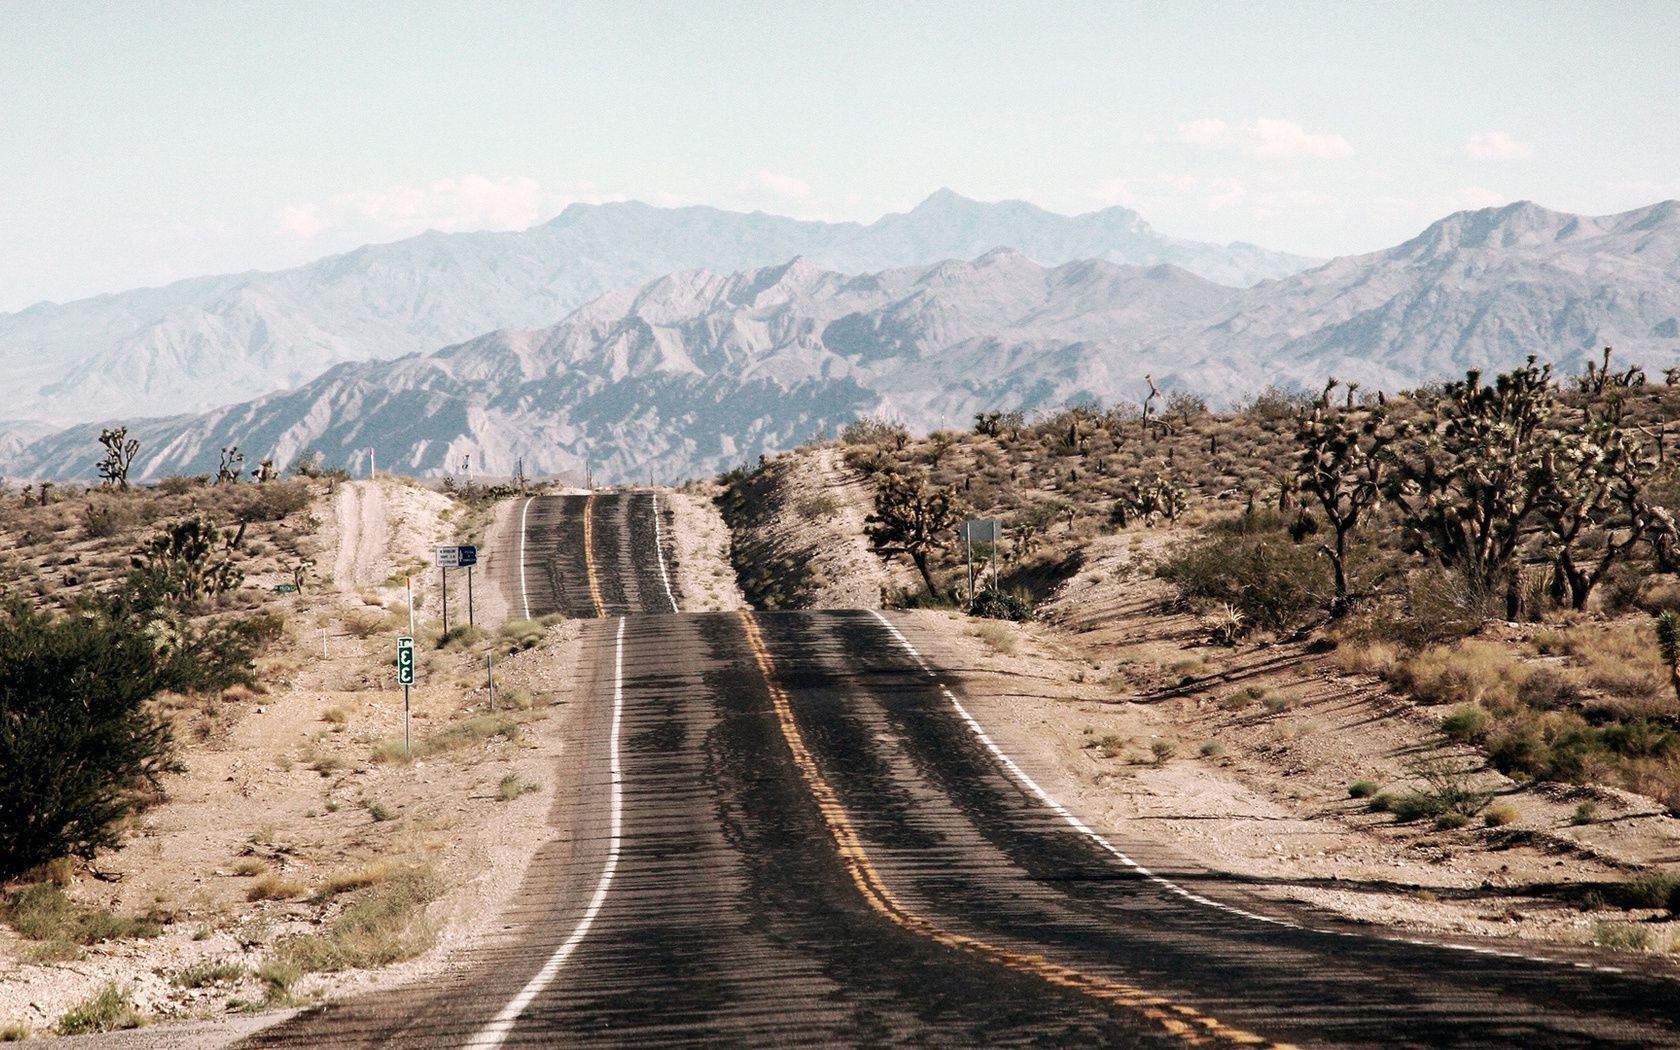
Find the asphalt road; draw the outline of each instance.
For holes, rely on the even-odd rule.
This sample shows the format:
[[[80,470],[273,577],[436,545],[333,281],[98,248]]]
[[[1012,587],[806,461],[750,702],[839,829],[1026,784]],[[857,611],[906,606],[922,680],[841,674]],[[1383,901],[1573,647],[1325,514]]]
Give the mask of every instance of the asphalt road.
[[[1673,981],[1603,971],[1591,962],[1535,961],[1486,953],[1503,945],[1450,948],[1256,918],[1226,904],[1221,887],[1159,877],[1083,829],[998,753],[966,717],[954,681],[922,662],[886,618],[867,612],[672,614],[651,494],[535,498],[525,509],[524,594],[531,616],[557,611],[592,619],[578,696],[594,698],[573,720],[552,817],[555,838],[540,850],[502,935],[448,977],[307,1012],[242,1046],[666,1046],[1089,1045],[1680,1046],[1680,1011]]]

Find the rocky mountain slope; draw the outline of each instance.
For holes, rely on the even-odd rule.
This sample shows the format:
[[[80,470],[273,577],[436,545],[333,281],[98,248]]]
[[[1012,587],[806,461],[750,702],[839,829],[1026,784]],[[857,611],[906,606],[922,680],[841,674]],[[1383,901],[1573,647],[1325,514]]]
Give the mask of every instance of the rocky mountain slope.
[[[1315,387],[1329,374],[1390,390],[1459,374],[1467,367],[1505,368],[1532,353],[1569,368],[1605,344],[1653,371],[1680,362],[1680,206],[1671,202],[1616,216],[1588,219],[1523,204],[1450,216],[1403,245],[1243,290],[1218,285],[1173,266],[1133,267],[1092,260],[1047,268],[1012,250],[996,250],[974,259],[853,276],[804,260],[728,275],[692,270],[604,295],[550,328],[501,331],[424,356],[338,366],[303,387],[208,413],[136,425],[144,476],[213,469],[221,446],[235,444],[285,463],[313,448],[330,462],[361,465],[371,447],[384,467],[422,473],[460,469],[505,475],[522,459],[528,473],[571,472],[590,464],[604,480],[670,480],[727,467],[837,428],[865,413],[895,417],[917,429],[966,424],[977,410],[1053,408],[1074,399],[1133,400],[1149,372],[1163,385],[1196,390],[1220,405],[1273,382]],[[6,468],[24,476],[88,477],[99,426],[90,424],[34,441],[11,456]]]
[[[1447,216],[1402,245],[1366,255],[1339,258],[1324,266],[1249,290],[1212,322],[1155,342],[1143,352],[1148,359],[1177,362],[1166,374],[1169,381],[1211,392],[1249,386],[1262,375],[1286,384],[1315,386],[1329,373],[1374,388],[1394,389],[1466,371],[1510,367],[1531,353],[1573,372],[1605,345],[1616,347],[1620,358],[1654,369],[1680,363],[1680,202],[1668,201],[1624,213],[1596,218],[1554,211],[1526,202]]]
[[[60,424],[118,414],[137,416],[208,409],[301,384],[335,364],[423,352],[497,328],[544,326],[610,289],[640,284],[665,273],[700,268],[728,272],[784,262],[799,254],[830,268],[857,273],[969,257],[999,246],[1012,247],[1047,266],[1087,258],[1146,265],[1170,262],[1219,282],[1240,286],[1295,272],[1315,261],[1240,244],[1223,247],[1161,236],[1127,208],[1113,208],[1069,218],[1020,202],[980,203],[942,190],[908,213],[889,215],[871,224],[806,222],[761,213],[743,214],[702,207],[664,209],[638,203],[571,206],[552,221],[521,232],[444,234],[433,232],[394,243],[370,246],[285,271],[221,276],[0,315],[0,370],[12,387],[0,423],[34,420]]]
[[[370,446],[383,467],[416,472],[455,470],[464,459],[478,472],[508,474],[522,457],[527,472],[572,472],[590,463],[602,479],[669,479],[723,467],[842,425],[866,412],[900,415],[921,422],[962,421],[982,408],[1107,395],[1130,384],[1130,350],[1145,336],[1212,313],[1238,293],[1173,267],[1131,267],[1090,260],[1047,269],[1006,248],[975,259],[852,277],[803,260],[722,277],[700,270],[666,276],[639,289],[609,293],[546,330],[501,331],[424,356],[338,366],[300,388],[201,415],[144,422],[133,428],[142,445],[135,472],[146,477],[213,469],[220,448],[233,443],[286,464],[308,449],[323,452],[328,462],[361,465]],[[89,423],[38,441],[25,450],[21,473],[59,476],[83,474],[99,425]]]

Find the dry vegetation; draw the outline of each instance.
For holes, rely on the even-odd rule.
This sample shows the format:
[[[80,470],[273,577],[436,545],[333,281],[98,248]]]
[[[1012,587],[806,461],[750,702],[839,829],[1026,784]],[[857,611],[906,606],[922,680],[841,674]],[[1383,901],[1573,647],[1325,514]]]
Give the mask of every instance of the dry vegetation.
[[[1680,699],[1675,686],[1680,624],[1656,618],[1680,607],[1673,519],[1680,511],[1680,471],[1668,458],[1669,429],[1680,416],[1680,386],[1648,384],[1634,369],[1615,372],[1608,366],[1556,384],[1541,368],[1512,374],[1497,387],[1435,387],[1381,403],[1335,386],[1319,396],[1268,391],[1232,413],[1215,414],[1185,396],[1138,406],[1078,406],[1032,418],[988,413],[972,429],[915,437],[890,422],[861,420],[830,447],[877,492],[871,532],[877,551],[909,570],[917,519],[938,525],[925,551],[932,586],[897,593],[902,607],[965,608],[966,572],[949,528],[964,517],[1001,519],[1008,536],[995,555],[1004,595],[1037,612],[1081,655],[1077,681],[1179,723],[1153,726],[1161,739],[1084,728],[1081,749],[1105,763],[1211,763],[1267,792],[1390,842],[1452,852],[1536,849],[1579,858],[1574,878],[1538,880],[1529,892],[1570,906],[1635,908],[1634,919],[1663,918],[1680,897],[1640,881],[1670,882],[1680,802]],[[1427,501],[1428,470],[1482,421],[1494,437],[1453,455],[1479,469],[1511,464],[1509,537],[1506,557],[1450,549],[1456,479]],[[782,503],[808,449],[729,475],[725,509],[754,578],[748,597],[773,606],[800,592],[804,566],[753,556],[764,508]],[[1017,652],[1013,629],[981,625],[968,632],[995,657]],[[1668,924],[1644,927],[1646,947],[1669,948]],[[1586,939],[1627,948],[1616,923]],[[1326,471],[1345,486],[1319,501]],[[1559,917],[1551,936],[1586,937]],[[991,598],[975,614],[1012,616]],[[1327,742],[1337,727],[1368,739]],[[1332,550],[1340,554],[1345,580],[1339,589]],[[994,552],[976,547],[984,572]]]
[[[213,484],[203,479],[172,479],[153,489],[53,489],[0,494],[0,584],[35,607],[66,614],[92,594],[132,592],[135,554],[181,521],[201,521],[215,537],[203,560],[231,566],[224,589],[168,596],[168,621],[183,631],[237,623],[251,650],[248,683],[160,693],[144,709],[169,731],[174,768],[145,784],[117,785],[131,811],[114,826],[117,846],[51,862],[0,888],[0,954],[13,960],[0,977],[0,1033],[104,1032],[165,1017],[205,1016],[321,997],[335,988],[332,975],[406,963],[410,969],[471,938],[511,891],[543,816],[554,736],[545,722],[569,690],[569,674],[541,649],[569,646],[577,631],[570,626],[521,621],[441,632],[434,619],[435,583],[421,563],[430,544],[476,536],[488,525],[490,505],[476,492],[454,502],[406,483],[384,480],[376,560],[420,575],[419,676],[411,751],[403,750],[400,693],[391,690],[391,636],[407,631],[400,570],[386,585],[339,590],[331,578],[334,540],[345,542],[334,499],[341,477]],[[497,651],[495,709],[485,682],[484,651]]]

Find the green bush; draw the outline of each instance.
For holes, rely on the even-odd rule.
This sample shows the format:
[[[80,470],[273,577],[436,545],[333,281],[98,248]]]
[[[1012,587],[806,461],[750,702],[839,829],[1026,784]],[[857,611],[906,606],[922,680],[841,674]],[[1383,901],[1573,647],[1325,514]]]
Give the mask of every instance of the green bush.
[[[1366,799],[1375,797],[1379,790],[1379,785],[1373,780],[1359,780],[1348,785],[1347,790],[1348,796],[1353,799]]]
[[[970,616],[1023,622],[1033,619],[1035,612],[1030,598],[1021,592],[1005,592],[992,587],[978,592],[968,608]]]
[[[126,991],[113,984],[107,984],[94,996],[72,1007],[59,1018],[56,1026],[59,1033],[66,1036],[113,1031],[138,1027],[142,1023]]]
[[[1162,577],[1175,585],[1186,598],[1209,603],[1225,602],[1241,614],[1244,621],[1260,629],[1278,632],[1294,629],[1328,606],[1332,587],[1326,560],[1312,548],[1294,543],[1285,534],[1264,532],[1229,535],[1207,535],[1174,548],[1158,570]]]
[[[157,692],[217,688],[248,681],[248,652],[241,640],[222,630],[198,631],[118,598],[92,598],[58,621],[18,600],[0,607],[0,770],[0,880],[62,856],[91,857],[98,849],[117,845],[119,824],[133,811],[139,791],[156,788],[162,774],[173,768],[170,727],[147,703]]]
[[[1442,722],[1442,731],[1448,738],[1461,742],[1468,742],[1478,739],[1486,729],[1491,718],[1485,709],[1472,705],[1466,705],[1456,709]]]

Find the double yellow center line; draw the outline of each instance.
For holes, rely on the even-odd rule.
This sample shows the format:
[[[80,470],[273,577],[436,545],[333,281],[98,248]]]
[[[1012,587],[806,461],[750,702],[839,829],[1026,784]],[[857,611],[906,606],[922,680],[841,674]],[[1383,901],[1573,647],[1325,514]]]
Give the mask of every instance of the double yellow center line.
[[[1081,993],[1144,1018],[1189,1045],[1276,1046],[1259,1036],[1231,1027],[1188,1006],[1124,983],[1079,971],[1048,960],[947,930],[898,902],[872,864],[851,821],[805,745],[792,714],[789,697],[776,676],[772,660],[754,617],[744,610],[739,614],[749,645],[766,686],[783,735],[799,773],[811,793],[847,872],[870,907],[895,925],[947,947]]]
[[[596,496],[592,493],[586,497],[583,514],[583,542],[587,584],[597,619],[606,616],[593,554],[593,510]]]

